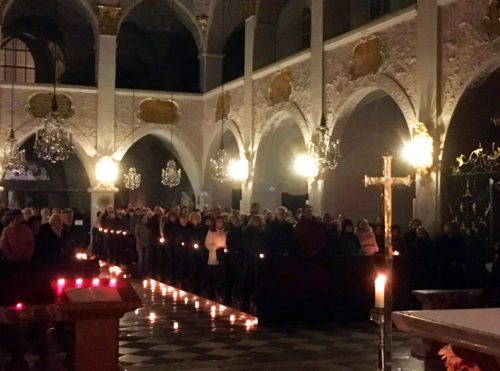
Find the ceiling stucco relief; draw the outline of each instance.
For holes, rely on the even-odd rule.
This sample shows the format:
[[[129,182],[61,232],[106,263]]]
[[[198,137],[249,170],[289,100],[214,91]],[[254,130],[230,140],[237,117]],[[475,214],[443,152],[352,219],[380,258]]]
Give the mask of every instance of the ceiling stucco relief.
[[[490,10],[488,0],[477,2],[461,0],[449,4],[441,10],[441,37],[440,41],[442,49],[441,72],[441,82],[442,89],[441,94],[442,107],[441,122],[445,128],[442,132],[443,138],[457,102],[466,88],[473,86],[475,80],[479,82],[495,69],[500,67],[500,37],[491,41],[483,27],[483,21]]]
[[[289,70],[282,70],[275,74],[272,79],[269,89],[269,99],[272,105],[283,102],[289,101],[292,93],[293,86],[292,75]]]
[[[177,124],[180,118],[179,106],[177,102],[173,100],[163,100],[156,98],[145,98],[139,104],[138,117],[143,123],[150,124]]]
[[[350,65],[350,73],[353,80],[367,75],[377,73],[382,65],[384,57],[382,51],[383,46],[381,41],[377,36],[373,36],[368,39],[357,44],[354,48],[352,58]]]
[[[383,40],[384,50],[384,60],[377,73],[360,77],[354,80],[350,79],[352,53],[359,40],[341,46],[327,52],[325,60],[326,104],[327,122],[330,126],[345,112],[353,109],[349,104],[356,105],[359,101],[350,99],[361,92],[366,92],[381,89],[390,95],[396,102],[402,111],[409,126],[415,122],[416,83],[416,44],[417,40],[415,19],[398,24],[376,34],[376,38]],[[406,37],[400,37],[403,33]]]

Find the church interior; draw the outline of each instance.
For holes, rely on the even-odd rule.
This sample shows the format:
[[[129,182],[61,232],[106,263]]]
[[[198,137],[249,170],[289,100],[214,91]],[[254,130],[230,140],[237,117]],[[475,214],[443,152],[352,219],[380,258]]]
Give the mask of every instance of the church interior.
[[[500,41],[500,0],[0,0],[0,371],[51,370],[397,370],[500,371]]]

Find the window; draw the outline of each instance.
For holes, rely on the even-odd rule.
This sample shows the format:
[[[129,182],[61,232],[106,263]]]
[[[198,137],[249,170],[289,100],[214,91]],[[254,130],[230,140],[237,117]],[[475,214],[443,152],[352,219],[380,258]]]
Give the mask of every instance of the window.
[[[390,0],[369,0],[370,2],[370,19],[374,19],[387,13],[390,9]]]
[[[12,38],[3,44],[3,46],[0,51],[0,75],[3,82],[10,82],[14,78],[14,82],[22,82],[35,83],[35,66],[32,54],[25,44],[19,39]]]

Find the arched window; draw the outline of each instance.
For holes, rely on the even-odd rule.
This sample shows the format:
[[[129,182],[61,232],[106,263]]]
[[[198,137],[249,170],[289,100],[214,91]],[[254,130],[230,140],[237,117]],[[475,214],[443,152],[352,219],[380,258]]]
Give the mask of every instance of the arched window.
[[[12,38],[2,43],[2,47],[0,50],[0,75],[3,82],[10,82],[13,78],[15,82],[35,83],[35,65],[33,57],[30,51],[24,42],[16,38]]]

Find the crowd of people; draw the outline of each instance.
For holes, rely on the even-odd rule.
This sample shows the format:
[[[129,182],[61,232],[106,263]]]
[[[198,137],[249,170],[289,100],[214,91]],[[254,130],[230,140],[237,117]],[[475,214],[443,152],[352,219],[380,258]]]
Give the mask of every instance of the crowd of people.
[[[33,208],[11,209],[5,208],[0,211],[0,259],[10,262],[32,261],[48,263],[74,259],[76,250],[80,248],[86,248],[86,234],[74,225],[74,213],[72,209],[68,208],[63,209],[55,208],[51,210],[47,208],[37,209]]]
[[[157,206],[153,208],[108,209],[97,215],[96,231],[105,229],[126,231],[135,240],[136,255],[136,269],[138,276],[152,276],[198,294],[206,294],[210,299],[219,298],[230,305],[236,295],[245,310],[249,307],[259,280],[259,272],[263,262],[271,262],[288,257],[316,257],[385,254],[384,224],[380,217],[373,224],[362,218],[355,225],[352,220],[326,213],[321,217],[314,216],[312,206],[307,205],[294,214],[281,205],[272,212],[254,202],[248,214],[216,205],[210,209],[206,207],[201,211],[191,211],[186,207],[177,206],[167,210]],[[0,210],[0,259],[9,262],[25,261],[50,262],[74,259],[76,250],[88,247],[87,232],[74,225],[74,214],[72,209],[26,208]],[[405,261],[412,289],[445,288],[465,287],[465,272],[466,247],[456,223],[445,223],[443,234],[432,240],[419,219],[413,219],[404,233],[399,225],[391,226],[393,248]],[[110,259],[94,245],[94,253],[98,258]]]
[[[362,255],[385,254],[384,226],[380,217],[373,224],[362,218],[356,223],[341,216],[334,218],[329,212],[320,217],[314,216],[312,207],[308,205],[293,214],[281,205],[273,212],[254,202],[248,215],[232,209],[223,209],[219,206],[191,212],[185,207],[178,206],[168,210],[160,207],[123,210],[110,208],[99,216],[97,227],[103,229],[128,230],[135,234],[137,257],[137,269],[140,276],[153,276],[198,294],[204,292],[211,299],[218,297],[230,305],[235,293],[241,298],[245,309],[250,303],[259,279],[259,268],[263,260],[267,262],[290,256],[303,257],[320,257],[336,255]],[[397,224],[391,227],[394,250],[408,261],[408,267],[412,288],[455,288],[464,286],[465,245],[460,235],[458,226],[453,223],[447,223],[443,234],[433,241],[419,219],[413,219],[404,234]]]

